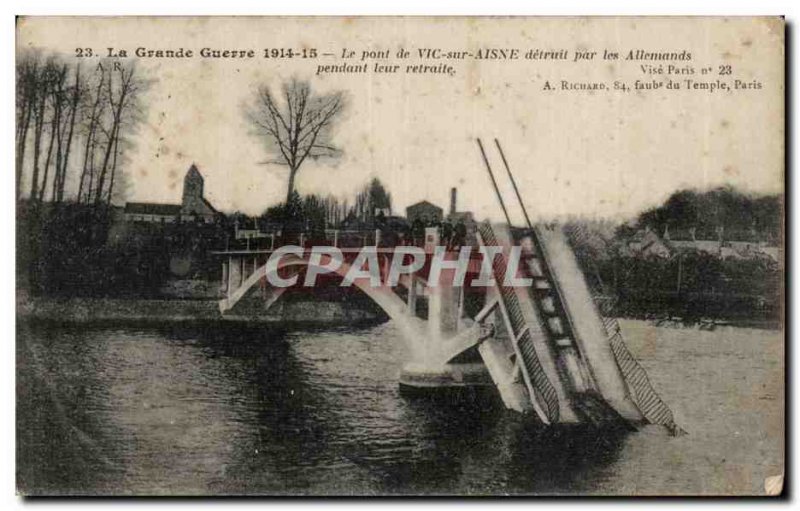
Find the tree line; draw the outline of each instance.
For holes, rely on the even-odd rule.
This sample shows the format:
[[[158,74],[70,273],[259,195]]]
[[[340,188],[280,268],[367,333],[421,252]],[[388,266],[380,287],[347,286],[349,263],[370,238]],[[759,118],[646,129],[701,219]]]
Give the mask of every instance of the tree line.
[[[772,242],[779,242],[782,236],[783,207],[781,197],[777,195],[764,195],[758,196],[744,193],[729,186],[725,186],[706,191],[687,189],[675,192],[661,205],[648,209],[640,214],[633,225],[623,225],[617,235],[623,238],[632,234],[639,229],[649,228],[662,235],[667,230],[679,230],[694,229],[698,239],[716,239],[720,229],[728,233],[729,238],[745,234]]]
[[[33,203],[73,201],[86,204],[110,204],[122,186],[123,176],[121,170],[125,152],[132,144],[132,136],[142,118],[143,94],[149,84],[137,71],[135,65],[116,61],[102,61],[90,66],[55,54],[47,55],[38,50],[28,50],[17,56],[16,68],[16,200],[26,199]]]
[[[632,221],[619,226],[611,222],[591,222],[573,221],[566,226],[566,231],[579,263],[596,295],[602,295],[615,305],[612,314],[626,316],[677,318],[691,322],[707,319],[778,325],[783,311],[783,269],[781,263],[763,254],[754,253],[749,257],[724,258],[720,255],[685,246],[667,258],[628,249],[630,240],[647,228],[661,236],[667,231],[694,230],[697,239],[739,241],[741,236],[752,242],[765,242],[769,245],[783,246],[783,210],[782,197],[778,195],[748,195],[727,186],[707,191],[681,190],[674,193],[662,204],[644,211]]]
[[[325,229],[364,228],[374,228],[377,214],[390,215],[392,211],[392,196],[378,178],[372,178],[369,182],[363,185],[352,198],[343,198],[330,194],[326,195],[310,194],[301,196],[297,190],[293,190],[289,201],[268,207],[262,214],[252,218],[239,212],[234,213],[229,217],[232,222],[238,221],[240,226],[255,227],[256,223],[263,230],[282,230],[287,228],[297,232],[307,232],[311,234],[322,234]]]

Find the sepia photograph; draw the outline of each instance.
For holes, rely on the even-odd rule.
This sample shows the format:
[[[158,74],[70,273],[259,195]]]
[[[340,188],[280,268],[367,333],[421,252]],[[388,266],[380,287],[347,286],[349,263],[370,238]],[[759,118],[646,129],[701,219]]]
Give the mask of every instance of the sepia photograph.
[[[781,496],[786,468],[785,20],[780,17],[577,17],[17,16],[15,24],[15,361],[16,491],[19,496],[452,496],[638,497],[643,496]]]

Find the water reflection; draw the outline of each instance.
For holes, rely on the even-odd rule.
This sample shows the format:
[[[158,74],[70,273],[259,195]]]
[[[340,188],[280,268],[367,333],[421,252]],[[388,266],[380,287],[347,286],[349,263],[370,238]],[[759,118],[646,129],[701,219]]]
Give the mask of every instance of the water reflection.
[[[490,401],[453,403],[400,397],[396,382],[407,348],[392,323],[369,328],[294,332],[226,325],[185,326],[143,329],[69,328],[52,325],[22,326],[17,345],[18,373],[18,461],[21,489],[45,493],[244,494],[309,493],[319,494],[452,493],[553,493],[581,491],[618,456],[623,439],[620,435],[573,428],[544,429]]]

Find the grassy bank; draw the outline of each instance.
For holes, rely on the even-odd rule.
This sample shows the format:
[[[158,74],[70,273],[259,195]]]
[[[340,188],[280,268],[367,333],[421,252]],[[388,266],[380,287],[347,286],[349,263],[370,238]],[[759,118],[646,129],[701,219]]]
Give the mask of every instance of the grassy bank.
[[[60,298],[24,296],[18,293],[17,302],[17,318],[26,321],[48,321],[70,323],[126,322],[141,323],[186,322],[214,322],[291,323],[330,325],[383,321],[384,316],[369,308],[355,307],[346,303],[292,300],[277,304],[268,311],[249,311],[242,313],[228,313],[221,315],[216,300],[206,300],[95,298]]]

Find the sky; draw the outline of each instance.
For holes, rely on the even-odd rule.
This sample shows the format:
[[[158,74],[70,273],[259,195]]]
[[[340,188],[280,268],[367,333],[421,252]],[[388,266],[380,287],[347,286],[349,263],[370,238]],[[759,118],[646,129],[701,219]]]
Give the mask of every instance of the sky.
[[[750,193],[780,193],[783,189],[783,29],[765,20],[729,19],[590,19],[344,18],[217,18],[128,19],[26,18],[18,23],[17,48],[38,47],[72,57],[79,46],[104,54],[108,47],[125,50],[183,48],[256,49],[257,58],[245,60],[193,59],[137,59],[138,69],[153,80],[145,98],[146,115],[125,157],[128,201],[179,203],[184,173],[194,162],[205,178],[205,196],[218,210],[257,214],[285,197],[287,168],[263,163],[271,157],[243,114],[260,84],[276,88],[292,76],[308,80],[317,92],[346,91],[349,105],[336,127],[332,141],[344,152],[339,159],[305,162],[296,183],[300,193],[332,193],[348,199],[372,177],[378,177],[392,194],[395,213],[418,200],[429,200],[447,209],[451,186],[459,189],[459,210],[472,210],[478,219],[502,217],[475,140],[480,137],[489,148],[499,138],[530,213],[536,219],[570,216],[623,219],[662,202],[675,190],[731,185]],[[456,76],[399,74],[315,75],[318,63],[340,64],[342,49],[365,50],[426,48],[477,50],[481,48],[604,50],[692,51],[693,67],[731,65],[739,79],[761,81],[761,90],[732,94],[693,91],[636,93],[544,91],[544,81],[584,81],[647,80],[635,62],[456,61]],[[337,56],[317,59],[261,59],[264,48],[314,48]],[[513,198],[499,157],[493,149],[488,153],[505,197]],[[512,207],[513,220],[521,220],[518,207]]]

